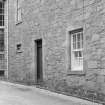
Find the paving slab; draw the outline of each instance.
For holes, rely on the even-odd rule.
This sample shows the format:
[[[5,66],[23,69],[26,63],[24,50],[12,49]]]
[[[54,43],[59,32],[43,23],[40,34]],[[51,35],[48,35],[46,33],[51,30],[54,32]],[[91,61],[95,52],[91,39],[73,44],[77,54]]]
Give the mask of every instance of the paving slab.
[[[0,81],[0,105],[102,105],[98,103],[96,103],[89,101],[74,97],[70,96],[68,96],[56,93],[46,90],[37,88],[34,86],[29,86],[17,84],[3,81]]]

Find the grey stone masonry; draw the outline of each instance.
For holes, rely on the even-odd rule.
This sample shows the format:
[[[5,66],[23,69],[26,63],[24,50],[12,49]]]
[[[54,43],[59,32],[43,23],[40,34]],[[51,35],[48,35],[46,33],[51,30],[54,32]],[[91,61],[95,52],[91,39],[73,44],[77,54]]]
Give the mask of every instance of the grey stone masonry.
[[[23,0],[22,5],[22,22],[17,24],[16,21],[16,0],[9,0],[9,78],[10,80],[19,81],[27,81],[35,83],[36,79],[36,66],[35,57],[36,53],[35,46],[35,40],[40,39],[42,39],[43,55],[43,80],[47,85],[49,87],[56,87],[57,84],[59,84],[59,81],[66,81],[69,87],[70,86],[80,86],[82,85],[86,87],[86,88],[98,90],[104,92],[105,92],[105,0]],[[74,30],[72,29],[77,29],[79,28],[83,28],[84,43],[83,66],[83,72],[77,73],[79,72],[72,73],[71,69],[70,54],[69,43],[70,45],[70,39],[69,31]],[[17,53],[16,48],[17,44],[21,44],[21,53]]]

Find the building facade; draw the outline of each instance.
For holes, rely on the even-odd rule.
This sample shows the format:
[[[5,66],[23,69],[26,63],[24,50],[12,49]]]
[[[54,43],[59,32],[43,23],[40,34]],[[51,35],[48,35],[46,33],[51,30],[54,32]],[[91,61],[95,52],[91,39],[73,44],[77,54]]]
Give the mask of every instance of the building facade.
[[[0,78],[3,78],[5,75],[5,78],[8,78],[8,62],[7,64],[8,60],[8,1],[6,0],[0,0]]]
[[[34,83],[40,83],[44,82],[47,86],[52,87],[56,87],[56,85],[65,80],[68,86],[80,86],[82,85],[89,88],[101,90],[101,91],[105,92],[105,1],[103,0],[9,0],[9,15],[8,13],[9,18],[8,23],[9,21],[8,50],[8,75],[10,80],[17,81],[28,81]]]

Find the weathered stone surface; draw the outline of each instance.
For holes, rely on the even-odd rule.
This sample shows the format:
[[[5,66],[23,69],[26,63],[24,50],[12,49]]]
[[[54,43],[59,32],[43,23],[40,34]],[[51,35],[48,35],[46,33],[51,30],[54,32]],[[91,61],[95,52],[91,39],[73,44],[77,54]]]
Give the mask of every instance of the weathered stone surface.
[[[16,25],[15,18],[16,12],[16,8],[15,6],[16,4],[14,0],[10,0],[9,3],[9,38],[9,78],[14,80],[17,81],[36,81],[36,70],[35,53],[36,55],[35,46],[35,40],[42,38],[43,42],[43,80],[47,82],[50,88],[52,85],[56,86],[56,85],[60,80],[64,79],[67,81],[68,85],[85,85],[90,87],[94,89],[97,83],[97,85],[105,83],[105,81],[101,82],[98,84],[97,81],[98,75],[102,74],[101,77],[103,78],[105,74],[105,73],[103,73],[105,70],[104,64],[105,62],[105,8],[105,4],[104,0],[83,0],[69,0],[24,0],[22,6],[22,23]],[[85,61],[84,65],[85,71],[84,69],[85,74],[81,76],[81,74],[67,74],[71,72],[70,61],[70,51],[68,51],[69,47],[68,49],[70,43],[68,31],[68,27],[71,27],[69,31],[73,29],[79,28],[83,27],[84,31],[84,61]],[[19,43],[23,44],[22,45],[22,53],[18,54],[16,52],[16,45]],[[103,84],[101,87],[102,91],[104,91],[103,86],[104,88]]]

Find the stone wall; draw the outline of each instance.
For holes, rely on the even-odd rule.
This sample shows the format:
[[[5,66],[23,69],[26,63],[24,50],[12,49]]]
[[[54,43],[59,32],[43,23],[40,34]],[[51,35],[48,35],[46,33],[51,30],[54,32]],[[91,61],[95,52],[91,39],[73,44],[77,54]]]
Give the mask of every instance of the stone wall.
[[[22,4],[22,23],[18,24],[17,25],[15,21],[16,9],[16,4],[15,0],[11,0],[10,2],[9,0],[9,77],[11,80],[20,81],[31,81],[35,82],[35,75],[36,71],[35,62],[35,40],[42,38],[43,42],[43,77],[44,81],[48,83],[48,85],[54,86],[58,82],[62,80],[66,80],[69,86],[70,85],[83,85],[87,87],[92,88],[104,90],[105,78],[105,70],[104,66],[105,60],[105,50],[104,43],[105,45],[104,39],[105,39],[104,35],[105,31],[105,4],[104,0],[24,0]],[[80,28],[83,27],[84,31],[84,74],[75,74],[75,75],[70,72],[70,52],[68,47],[69,41],[69,36],[68,31],[75,29]],[[16,53],[16,44],[18,44],[19,43],[23,44],[22,45],[22,53]]]

